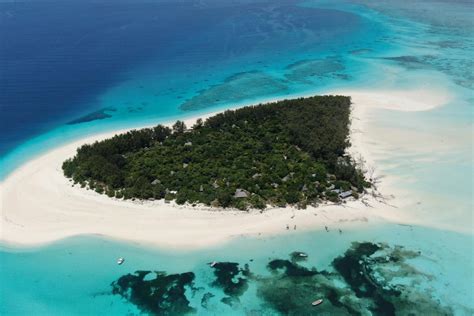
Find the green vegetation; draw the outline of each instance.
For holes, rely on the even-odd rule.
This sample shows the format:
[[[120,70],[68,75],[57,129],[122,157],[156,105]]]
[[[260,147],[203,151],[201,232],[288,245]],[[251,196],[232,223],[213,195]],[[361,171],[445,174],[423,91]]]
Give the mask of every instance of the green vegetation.
[[[81,146],[74,157],[63,163],[64,174],[76,183],[112,197],[128,199],[157,199],[174,200],[179,204],[187,203],[246,209],[250,207],[264,209],[267,205],[284,206],[289,204],[301,207],[323,200],[340,201],[340,192],[349,190],[356,198],[369,184],[345,152],[348,145],[350,98],[342,96],[316,96],[247,107],[218,114],[204,121],[198,120],[192,129],[187,129],[183,122],[178,121],[170,128],[159,125],[153,128],[134,130],[94,144]]]

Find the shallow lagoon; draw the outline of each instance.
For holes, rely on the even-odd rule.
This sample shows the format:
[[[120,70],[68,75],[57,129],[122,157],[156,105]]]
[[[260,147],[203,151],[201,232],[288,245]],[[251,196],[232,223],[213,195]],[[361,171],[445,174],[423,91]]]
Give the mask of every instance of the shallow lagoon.
[[[275,312],[257,296],[258,286],[252,281],[234,308],[220,302],[222,292],[212,286],[214,275],[206,263],[213,260],[248,264],[252,273],[262,276],[270,275],[266,265],[273,259],[287,259],[292,251],[305,251],[310,257],[302,265],[326,271],[334,258],[343,255],[353,242],[379,242],[402,246],[421,255],[408,261],[420,274],[394,279],[393,283],[412,284],[424,294],[430,294],[434,303],[452,307],[454,315],[470,315],[474,307],[471,299],[473,294],[472,181],[472,122],[472,72],[468,63],[473,50],[472,34],[458,31],[473,29],[465,17],[468,3],[458,2],[447,10],[429,11],[430,17],[420,14],[433,5],[430,1],[420,1],[414,9],[399,6],[396,1],[384,1],[383,6],[371,8],[340,1],[307,1],[300,5],[294,3],[236,2],[211,8],[214,2],[185,7],[168,3],[165,10],[158,10],[160,4],[102,3],[96,14],[111,13],[100,22],[94,15],[75,14],[96,8],[94,3],[77,4],[71,1],[59,6],[55,3],[0,4],[6,18],[0,22],[14,28],[18,38],[2,57],[7,61],[7,90],[1,93],[2,108],[0,174],[4,177],[31,157],[65,142],[102,131],[147,125],[272,98],[340,88],[405,88],[419,85],[449,88],[455,98],[447,105],[427,112],[405,113],[383,110],[373,116],[373,128],[380,126],[409,131],[409,136],[431,135],[424,148],[414,154],[411,147],[393,147],[393,158],[375,161],[382,174],[396,174],[400,180],[399,186],[422,201],[406,211],[415,212],[423,224],[459,228],[464,234],[420,227],[370,223],[358,229],[344,229],[341,235],[335,227],[305,233],[285,232],[279,237],[241,239],[213,249],[186,251],[167,251],[95,237],[77,237],[32,250],[3,247],[0,253],[0,314],[138,314],[138,308],[112,292],[111,284],[122,276],[140,270],[164,271],[169,274],[192,271],[196,275],[195,286],[205,288],[197,295],[185,293],[198,314],[220,313],[229,314]],[[19,32],[32,25],[39,26],[33,54],[11,57],[25,49],[21,44],[32,34]],[[105,110],[111,117],[74,124],[67,123]],[[209,290],[217,296],[209,299],[209,310],[201,308],[202,293]],[[56,18],[46,24],[39,18],[42,11]],[[134,43],[124,50],[120,39],[124,36]],[[124,266],[116,266],[115,261],[120,256],[127,258]],[[171,12],[180,18],[170,22],[163,17]],[[40,56],[51,56],[57,63],[45,62]],[[25,94],[24,103],[16,103],[19,94]],[[20,72],[17,66],[23,59],[25,71]],[[71,22],[63,33],[64,18]],[[58,87],[56,92],[44,93],[51,87]],[[25,128],[18,129],[19,115]],[[105,30],[95,35],[90,28]],[[63,43],[65,47],[55,47],[53,43]],[[62,74],[51,75],[60,68]]]
[[[333,287],[344,289],[349,286],[335,272],[332,261],[350,248],[352,242],[388,243],[389,251],[375,256],[384,259],[388,253],[394,256],[395,245],[403,245],[405,253],[400,254],[401,261],[394,261],[394,268],[379,262],[373,265],[397,272],[389,284],[407,285],[409,291],[429,298],[427,304],[439,308],[440,301],[443,308],[452,307],[456,315],[468,315],[468,309],[473,307],[470,298],[472,279],[472,258],[469,254],[469,236],[410,226],[370,224],[363,224],[362,229],[330,227],[328,231],[301,233],[291,231],[285,232],[280,236],[252,239],[242,238],[225,245],[204,250],[172,251],[154,249],[143,245],[118,242],[97,237],[80,237],[63,241],[38,249],[20,251],[6,248],[1,252],[2,266],[2,276],[2,284],[9,284],[8,289],[2,288],[2,313],[27,314],[35,310],[43,314],[123,314],[127,312],[138,314],[137,308],[119,295],[112,295],[112,283],[121,277],[139,270],[150,271],[163,271],[169,275],[187,272],[194,272],[193,292],[190,288],[185,292],[190,306],[200,314],[212,313],[243,314],[247,312],[272,314],[276,311],[260,296],[255,296],[258,286],[261,290],[273,278],[267,266],[274,259],[290,260],[291,251],[301,251],[309,254],[306,261],[294,262],[306,268],[335,273]],[[227,291],[239,300],[231,307],[219,300],[227,296],[222,285],[217,284],[213,269],[207,263],[215,260],[221,262],[236,262],[243,270],[245,263],[253,276],[249,278],[243,293]],[[293,293],[304,302],[310,303],[319,296],[317,292],[312,295]],[[216,295],[208,301],[207,309],[201,306],[201,299],[208,291]],[[121,255],[127,259],[120,267],[114,261]],[[294,287],[309,281],[304,279],[293,280]],[[326,309],[333,305],[327,300]],[[146,280],[154,279],[151,275]]]

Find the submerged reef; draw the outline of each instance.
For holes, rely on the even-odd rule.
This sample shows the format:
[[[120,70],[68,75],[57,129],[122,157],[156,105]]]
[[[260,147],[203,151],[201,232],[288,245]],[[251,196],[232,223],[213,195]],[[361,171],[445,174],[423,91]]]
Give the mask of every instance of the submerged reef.
[[[341,256],[334,259],[331,265],[333,269],[318,272],[315,268],[308,269],[295,262],[280,259],[271,261],[268,265],[268,269],[272,272],[272,277],[259,279],[258,294],[268,305],[276,311],[286,315],[320,315],[325,313],[332,315],[415,315],[422,312],[432,315],[449,315],[454,314],[449,308],[442,306],[432,297],[427,293],[417,289],[422,278],[430,280],[432,276],[420,273],[405,261],[418,257],[419,253],[406,250],[401,247],[390,247],[386,244],[365,243],[355,243]],[[316,308],[309,303],[321,297],[325,302]]]
[[[258,71],[249,71],[235,74],[227,78],[221,83],[204,90],[198,92],[198,94],[183,103],[180,107],[183,110],[194,110],[232,102],[238,102],[245,99],[249,99],[264,95],[268,95],[279,94],[287,92],[288,88],[283,81],[268,74]]]
[[[421,284],[425,281],[430,281],[435,277],[418,271],[409,261],[418,258],[423,254],[397,246],[390,246],[381,243],[361,242],[354,242],[350,248],[332,261],[330,265],[321,269],[305,266],[307,253],[296,252],[290,253],[290,259],[271,259],[266,265],[269,274],[253,273],[248,264],[241,265],[235,262],[218,262],[213,265],[213,279],[204,287],[194,288],[194,272],[168,275],[156,272],[156,278],[150,279],[150,271],[138,271],[133,274],[127,274],[112,283],[113,294],[119,294],[146,313],[160,315],[179,315],[200,312],[216,313],[224,308],[230,308],[235,311],[246,308],[247,302],[257,296],[259,304],[250,311],[254,314],[263,315],[271,314],[276,315],[417,315],[421,313],[428,315],[453,315],[451,308],[443,305]],[[192,297],[198,299],[197,307],[191,306],[185,291],[186,287],[191,289]],[[311,303],[319,298],[324,301],[319,305],[313,307]]]
[[[393,57],[384,57],[383,59],[394,62],[406,68],[407,69],[416,69],[425,68],[429,65],[426,63],[426,59],[430,57],[428,56],[397,56]]]
[[[156,315],[180,315],[190,313],[196,310],[189,306],[189,302],[185,294],[186,287],[193,288],[193,283],[195,276],[193,272],[189,272],[169,275],[163,272],[156,272],[156,277],[150,279],[151,271],[136,271],[135,274],[128,274],[121,277],[116,281],[112,283],[112,293],[119,295],[131,302],[144,312]]]
[[[344,73],[345,67],[341,58],[337,57],[328,57],[326,58],[300,60],[286,66],[283,70],[283,77],[276,76],[272,74],[261,71],[255,70],[237,73],[226,78],[220,83],[203,90],[197,91],[196,95],[185,101],[180,106],[181,109],[186,111],[206,108],[218,105],[253,99],[265,95],[269,96],[274,95],[281,95],[289,92],[291,83],[315,85],[323,78],[336,78],[344,80],[348,80],[352,77],[346,73]]]
[[[445,58],[435,55],[428,55],[412,56],[402,56],[384,57],[383,59],[393,62],[407,69],[434,69],[450,75],[453,79],[454,83],[462,87],[470,89],[474,89],[474,76],[472,70],[472,61],[469,59],[459,58],[459,59],[451,57],[449,58]],[[439,49],[444,48],[445,43],[439,43],[438,45]],[[436,44],[432,43],[435,47]]]
[[[365,48],[360,48],[362,49],[357,49],[349,51],[350,54],[355,55],[361,55],[371,53],[373,52],[373,50]]]
[[[84,123],[96,120],[100,120],[112,117],[112,115],[106,112],[113,112],[117,110],[113,108],[105,108],[97,111],[92,112],[83,116],[68,122],[67,124],[70,125]]]
[[[213,265],[215,277],[216,275],[216,279],[211,285],[221,288],[225,294],[229,296],[233,296],[237,297],[242,295],[246,291],[248,287],[248,279],[250,275],[249,268],[247,264],[243,268],[239,268],[239,264],[232,262],[223,262]]]
[[[330,76],[341,75],[341,73],[345,68],[341,60],[330,57],[332,58],[318,59],[302,60],[287,66],[286,71],[287,69],[286,77],[288,80],[296,82],[306,83],[310,84],[312,80]],[[347,73],[344,78],[349,78]]]

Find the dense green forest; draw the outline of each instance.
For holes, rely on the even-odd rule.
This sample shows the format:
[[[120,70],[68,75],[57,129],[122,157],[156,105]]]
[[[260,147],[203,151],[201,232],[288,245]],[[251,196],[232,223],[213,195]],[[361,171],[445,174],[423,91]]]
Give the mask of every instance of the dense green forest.
[[[295,205],[302,207],[325,200],[337,202],[350,195],[356,198],[369,184],[350,158],[344,153],[349,144],[348,139],[350,119],[350,98],[343,96],[315,96],[247,107],[218,114],[203,121],[199,120],[189,130],[182,121],[177,121],[171,128],[160,125],[156,127],[130,131],[109,139],[80,147],[74,157],[63,163],[64,174],[76,183],[112,197],[128,199],[156,199],[175,200],[177,204],[195,203],[223,207],[236,207],[240,209],[257,208],[263,209],[268,205],[280,206]]]

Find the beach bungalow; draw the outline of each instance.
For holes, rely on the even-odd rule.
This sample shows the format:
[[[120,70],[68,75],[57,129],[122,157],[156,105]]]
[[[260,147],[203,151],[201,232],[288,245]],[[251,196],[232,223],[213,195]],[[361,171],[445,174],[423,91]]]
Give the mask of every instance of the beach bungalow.
[[[240,189],[236,189],[235,193],[234,194],[234,198],[247,198],[249,196],[249,192],[245,191],[247,190]]]
[[[165,190],[166,195],[167,194],[172,194],[176,195],[177,193],[177,191],[175,190],[169,190],[167,187]]]
[[[339,195],[340,198],[343,199],[347,198],[351,196],[352,196],[352,190],[348,190],[348,191],[341,192]]]
[[[282,182],[286,182],[288,181],[293,177],[294,173],[295,172],[291,172],[291,173],[287,175],[283,178],[282,177]]]

